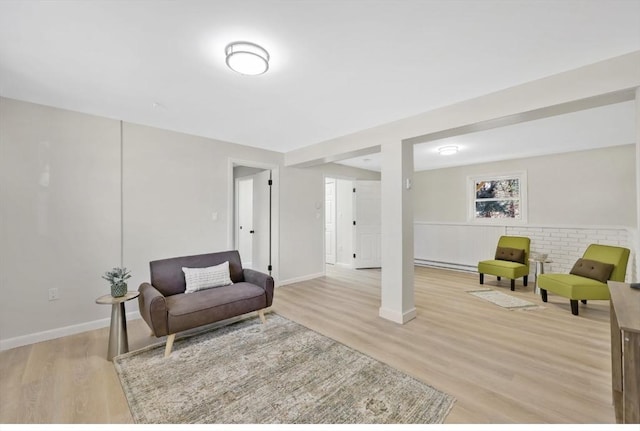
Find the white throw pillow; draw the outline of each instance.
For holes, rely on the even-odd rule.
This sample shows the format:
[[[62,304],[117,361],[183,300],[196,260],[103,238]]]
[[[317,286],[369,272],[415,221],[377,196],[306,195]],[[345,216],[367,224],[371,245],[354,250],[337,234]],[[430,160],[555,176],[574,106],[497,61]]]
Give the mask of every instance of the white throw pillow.
[[[185,275],[186,287],[185,293],[192,293],[201,290],[233,284],[230,278],[229,263],[227,260],[224,263],[214,266],[203,268],[193,268],[181,267]]]

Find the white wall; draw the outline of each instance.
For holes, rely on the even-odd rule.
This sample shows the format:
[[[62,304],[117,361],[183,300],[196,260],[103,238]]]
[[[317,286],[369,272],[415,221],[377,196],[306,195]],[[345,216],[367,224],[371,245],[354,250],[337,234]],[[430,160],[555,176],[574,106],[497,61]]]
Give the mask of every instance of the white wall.
[[[281,160],[281,154],[180,133],[126,123],[124,131],[124,204],[124,262],[133,272],[132,285],[137,286],[144,281],[149,281],[149,261],[170,257],[219,251],[228,249],[228,188],[229,184],[228,157],[278,164]],[[212,216],[213,212],[217,213],[217,221]]]
[[[590,244],[600,244],[630,248],[631,255],[627,263],[626,282],[637,280],[637,269],[635,265],[635,246],[631,240],[631,233],[629,228],[597,226],[589,227],[571,226],[567,227],[527,226],[508,226],[505,230],[505,235],[524,236],[531,238],[531,250],[547,254],[552,263],[545,265],[545,271],[552,272],[568,273]]]
[[[614,245],[630,248],[632,253],[627,270],[627,282],[637,279],[633,238],[636,218],[635,191],[635,144],[593,150],[452,168],[418,172],[414,176],[415,204],[415,256],[417,264],[446,267],[474,271],[478,261],[491,256],[499,235],[520,235],[532,238],[531,250],[546,253],[553,262],[545,268],[547,272],[568,272],[590,243]],[[468,222],[467,194],[467,176],[517,171],[526,170],[528,181],[528,223],[505,226],[500,224],[490,225]]]
[[[380,177],[377,173],[336,165],[310,169],[282,168],[283,154],[130,123],[123,123],[123,141],[121,150],[119,121],[4,98],[0,98],[0,286],[5,299],[0,305],[0,350],[108,325],[110,307],[95,304],[95,298],[109,293],[109,284],[99,277],[107,270],[121,264],[121,248],[124,265],[133,271],[128,288],[135,291],[139,284],[149,279],[149,262],[155,259],[227,249],[229,238],[229,211],[231,183],[230,159],[280,166],[280,177],[275,179],[274,187],[282,198],[274,201],[281,215],[280,223],[274,229],[280,249],[280,279],[302,279],[320,275],[324,272],[323,241],[324,181],[325,171],[355,177]],[[59,289],[60,300],[48,302],[48,290],[51,286]],[[137,301],[129,301],[126,306],[128,312],[137,312]]]
[[[0,98],[0,290],[4,299],[0,302],[0,341],[27,334],[55,329],[107,317],[111,307],[95,304],[95,299],[109,292],[108,283],[100,278],[105,271],[120,264],[120,126],[118,121]],[[48,301],[48,288],[58,288],[60,300]]]
[[[322,275],[324,271],[324,205],[325,195],[324,177],[321,171],[313,169],[283,168],[280,177],[281,184],[280,193],[281,210],[280,219],[280,260],[281,264],[280,281],[285,284],[300,280]]]
[[[380,179],[380,173],[331,163],[310,168],[283,168],[281,174],[282,187],[280,193],[281,206],[280,227],[281,272],[280,277],[281,284],[287,284],[319,276],[324,275],[324,225],[325,177],[347,177],[357,179]]]
[[[636,223],[635,190],[635,145],[623,145],[615,147],[459,167],[418,172],[414,175],[415,204],[414,217],[416,221],[433,222],[467,222],[467,176],[518,171],[526,170],[528,183],[528,224],[540,224],[624,226],[633,227]]]
[[[308,168],[318,172],[322,172],[325,176],[339,178],[345,178],[361,180],[380,180],[381,176],[380,172],[351,167],[339,164],[331,163],[327,163],[316,167]]]

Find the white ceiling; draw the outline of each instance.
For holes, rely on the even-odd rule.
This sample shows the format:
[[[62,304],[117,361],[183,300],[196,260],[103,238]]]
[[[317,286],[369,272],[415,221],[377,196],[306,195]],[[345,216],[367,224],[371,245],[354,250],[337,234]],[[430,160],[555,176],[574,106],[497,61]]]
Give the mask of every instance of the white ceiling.
[[[284,152],[336,137],[640,49],[640,0],[489,1],[463,0],[351,0],[277,1],[273,0],[159,1],[5,1],[0,1],[0,95],[13,98]],[[255,77],[237,75],[224,65],[224,46],[235,40],[249,40],[263,45],[271,54],[271,67],[267,74]]]
[[[414,145],[414,169],[419,171],[527,157],[636,143],[636,130],[635,101],[625,102],[517,124],[418,144]],[[380,153],[344,160],[337,163],[375,171],[381,171],[381,160]],[[438,148],[451,145],[458,146],[458,154],[445,156],[438,153]]]

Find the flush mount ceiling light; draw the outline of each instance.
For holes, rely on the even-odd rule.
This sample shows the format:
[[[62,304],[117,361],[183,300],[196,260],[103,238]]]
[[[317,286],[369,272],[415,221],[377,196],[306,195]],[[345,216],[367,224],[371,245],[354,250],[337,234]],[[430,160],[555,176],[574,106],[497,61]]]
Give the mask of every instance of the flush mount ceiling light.
[[[270,57],[267,51],[258,45],[250,42],[233,42],[226,46],[225,50],[226,58],[226,63],[230,69],[244,75],[259,75],[264,73],[268,70]]]
[[[444,146],[437,149],[437,150],[440,155],[452,155],[457,153],[458,151],[458,147],[456,146]]]

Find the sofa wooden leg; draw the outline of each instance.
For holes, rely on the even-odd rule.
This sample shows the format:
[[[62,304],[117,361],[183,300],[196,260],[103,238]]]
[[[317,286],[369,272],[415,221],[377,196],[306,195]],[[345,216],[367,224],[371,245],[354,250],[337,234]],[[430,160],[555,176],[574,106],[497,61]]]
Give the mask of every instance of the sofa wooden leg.
[[[501,277],[499,276],[497,276],[497,280],[500,281],[501,279]]]
[[[587,304],[587,300],[582,300],[580,301],[584,304]]]
[[[527,286],[528,284],[528,275],[525,275],[523,278],[523,282],[524,286]]]
[[[479,281],[481,285],[484,284],[484,275],[483,273],[479,273]]]
[[[578,306],[578,301],[576,300],[570,300],[571,307],[571,311],[573,315],[579,315]]]
[[[547,302],[548,301],[547,292],[545,289],[540,289],[541,297],[543,302]]]
[[[511,279],[510,282],[510,289],[511,291],[515,291],[515,279]]]
[[[176,334],[175,333],[173,334],[169,334],[167,337],[164,358],[168,357],[171,353]]]
[[[266,319],[264,314],[264,310],[258,310],[257,313],[261,320],[262,324],[264,324],[266,323]]]

